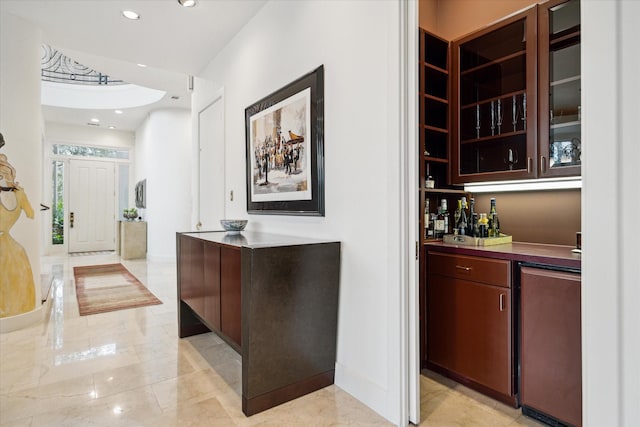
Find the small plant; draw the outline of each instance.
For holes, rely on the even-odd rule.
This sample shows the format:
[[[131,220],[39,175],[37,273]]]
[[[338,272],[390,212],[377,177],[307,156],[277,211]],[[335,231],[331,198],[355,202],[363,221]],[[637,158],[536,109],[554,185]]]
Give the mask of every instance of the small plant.
[[[129,220],[133,220],[137,218],[138,216],[137,208],[133,207],[135,208],[124,209],[123,214],[124,217]]]

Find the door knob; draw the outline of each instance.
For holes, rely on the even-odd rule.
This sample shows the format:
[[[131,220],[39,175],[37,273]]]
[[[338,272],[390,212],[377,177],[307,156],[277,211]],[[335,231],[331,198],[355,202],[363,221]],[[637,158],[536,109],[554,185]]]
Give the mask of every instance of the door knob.
[[[201,230],[202,224],[200,221],[196,224],[196,228],[199,232]]]
[[[70,212],[69,216],[70,228],[73,228],[74,226],[74,212]]]

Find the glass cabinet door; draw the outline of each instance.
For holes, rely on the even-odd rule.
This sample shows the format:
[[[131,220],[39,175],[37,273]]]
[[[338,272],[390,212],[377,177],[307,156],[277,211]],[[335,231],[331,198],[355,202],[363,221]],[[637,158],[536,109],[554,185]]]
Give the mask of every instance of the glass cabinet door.
[[[453,43],[453,73],[457,80],[454,85],[452,94],[454,120],[453,133],[453,181],[458,183],[492,179],[530,178],[535,176],[536,128],[537,95],[536,88],[537,40],[536,7],[534,7],[473,35]]]
[[[539,20],[540,46],[539,70],[540,92],[540,176],[557,176],[580,175],[581,153],[581,83],[580,60],[580,0],[562,0],[548,3],[541,7]]]

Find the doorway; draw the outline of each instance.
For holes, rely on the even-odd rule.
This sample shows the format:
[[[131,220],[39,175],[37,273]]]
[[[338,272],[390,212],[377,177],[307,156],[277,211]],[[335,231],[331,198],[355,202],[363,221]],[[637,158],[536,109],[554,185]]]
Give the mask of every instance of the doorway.
[[[199,167],[198,190],[198,217],[197,228],[205,230],[219,229],[220,225],[219,221],[225,217],[225,196],[224,167],[225,163],[224,136],[224,97],[220,92],[214,100],[202,109],[198,115],[198,151]],[[213,197],[220,194],[222,197]]]
[[[70,160],[69,199],[68,219],[69,229],[69,253],[80,252],[115,250],[115,228],[116,224],[115,207],[115,170],[113,162],[86,160]]]

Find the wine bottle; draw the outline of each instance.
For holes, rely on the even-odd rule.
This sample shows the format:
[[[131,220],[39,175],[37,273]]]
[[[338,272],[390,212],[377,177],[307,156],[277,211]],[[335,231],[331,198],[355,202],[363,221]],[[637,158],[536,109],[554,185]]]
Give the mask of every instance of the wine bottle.
[[[500,237],[500,229],[499,220],[496,207],[496,199],[491,197],[490,202],[489,225],[489,237]]]
[[[458,229],[458,225],[460,220],[462,208],[462,202],[463,201],[459,200],[457,202],[457,206],[454,212],[454,219],[453,226],[454,234],[456,229]]]
[[[433,238],[433,228],[431,224],[430,202],[430,198],[426,198],[425,200],[424,221],[425,235],[426,239]]]
[[[478,221],[478,237],[484,238],[488,237],[488,221],[487,214],[485,213],[480,213],[480,215]]]
[[[477,223],[478,218],[474,211],[475,204],[475,200],[474,198],[470,198],[470,207],[468,221],[468,230],[467,234],[475,237],[475,234],[474,229]]]
[[[460,216],[458,222],[456,226],[459,234],[464,236],[467,232],[468,222],[466,211],[467,207],[466,197],[463,196],[460,201],[461,207]]]
[[[438,217],[438,220],[442,221],[442,238],[446,234],[450,234],[450,215],[448,211],[447,203],[447,199],[441,199],[440,213]]]
[[[442,215],[442,207],[438,205],[437,210],[437,215],[434,221],[434,237],[438,239],[443,237],[445,228],[444,218]]]

